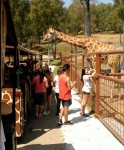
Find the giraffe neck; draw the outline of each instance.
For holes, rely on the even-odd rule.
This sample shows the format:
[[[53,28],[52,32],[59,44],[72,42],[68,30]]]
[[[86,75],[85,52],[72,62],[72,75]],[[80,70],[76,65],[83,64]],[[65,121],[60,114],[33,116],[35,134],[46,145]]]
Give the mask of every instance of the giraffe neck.
[[[116,48],[108,44],[104,43],[101,42],[94,38],[89,37],[87,38],[83,37],[85,38],[79,38],[64,34],[65,33],[60,32],[55,30],[56,36],[60,39],[65,42],[76,46],[81,47],[87,50],[87,53],[94,53],[98,51],[104,51],[115,50]]]
[[[56,32],[56,36],[63,41],[67,43],[72,44],[78,46],[79,46],[77,42],[75,42],[79,39],[78,38],[68,35],[58,31],[54,31]],[[82,45],[81,44],[81,46],[82,46]]]
[[[55,35],[60,39],[65,42],[76,46],[81,47],[86,50],[86,53],[93,53],[103,51],[101,52],[116,50],[116,48],[108,44],[104,43],[101,42],[94,38],[89,37],[87,38],[83,37],[85,38],[79,38],[67,35],[61,32],[54,30],[55,31]],[[119,58],[119,55],[117,54],[113,55],[103,55],[102,58],[103,56],[103,61],[107,59],[108,64],[110,67],[113,73],[114,71],[115,73],[115,69],[116,70]],[[87,56],[87,61],[88,59],[93,68],[96,68],[96,56],[94,55],[89,55],[91,56]]]

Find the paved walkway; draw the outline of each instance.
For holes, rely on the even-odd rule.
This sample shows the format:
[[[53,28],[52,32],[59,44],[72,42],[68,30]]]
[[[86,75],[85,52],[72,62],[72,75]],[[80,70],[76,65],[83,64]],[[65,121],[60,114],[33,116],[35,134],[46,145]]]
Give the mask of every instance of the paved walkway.
[[[80,113],[80,103],[75,99],[80,99],[76,94],[75,96],[75,91],[72,91],[72,104],[69,111],[69,120],[73,120],[74,124],[75,125],[70,125],[62,126],[61,129],[63,132],[65,140],[66,146],[66,150],[116,150],[124,150],[124,147],[111,133],[97,118],[92,117],[92,116],[87,119],[85,118],[80,118],[79,111]],[[88,111],[87,109],[86,111]]]
[[[75,125],[68,125],[64,126],[64,125],[60,128],[63,132],[66,145],[66,150],[91,150],[89,149],[96,150],[112,150],[110,149],[124,150],[124,145],[121,144],[115,137],[97,118],[90,116],[88,119],[84,118],[80,118],[79,112],[80,114],[80,105],[79,100],[80,102],[80,97],[78,96],[74,90],[72,90],[72,104],[69,110],[69,120],[73,120],[74,124]],[[51,66],[54,71],[54,65],[53,67]],[[86,112],[88,112],[88,109],[86,109]]]
[[[79,114],[80,110],[80,103],[75,99],[79,99],[79,97],[75,95],[75,91],[72,91],[73,96],[72,97],[72,105],[70,106],[69,113],[69,120],[73,120],[74,124],[75,125],[65,125],[67,126],[62,125],[61,127],[57,125],[57,119],[55,115],[56,110],[56,106],[54,94],[53,95],[52,99],[51,114],[47,116],[40,119],[35,119],[33,116],[27,125],[26,124],[24,135],[23,137],[18,139],[18,147],[17,145],[18,150],[124,150],[124,146],[115,138],[99,120],[91,116],[91,117],[87,119],[83,118],[80,118]]]
[[[80,118],[79,111],[80,113],[80,104],[78,100],[81,98],[77,96],[75,91],[73,89],[72,91],[72,104],[69,109],[69,120],[73,120],[74,124],[75,125],[58,126],[57,121],[58,118],[55,116],[56,110],[56,106],[54,94],[53,93],[52,100],[51,111],[50,115],[43,117],[39,119],[35,119],[33,115],[29,122],[25,127],[24,137],[18,139],[18,147],[17,145],[18,150],[124,150],[124,147],[111,133],[99,120],[91,116],[91,117],[87,119],[83,118]],[[52,67],[51,65],[51,67],[54,71],[54,66]]]

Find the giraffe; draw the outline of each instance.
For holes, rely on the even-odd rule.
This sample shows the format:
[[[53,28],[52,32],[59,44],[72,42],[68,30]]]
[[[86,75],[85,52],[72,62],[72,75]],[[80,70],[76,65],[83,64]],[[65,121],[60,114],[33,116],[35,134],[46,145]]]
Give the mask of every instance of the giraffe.
[[[100,51],[101,52],[111,51],[116,50],[116,48],[109,44],[104,43],[94,38],[90,37],[79,38],[65,34],[61,32],[55,30],[51,28],[50,27],[47,31],[46,35],[44,36],[43,41],[50,39],[55,36],[59,38],[60,39],[65,42],[76,46],[81,47],[87,52],[85,53],[95,53]],[[108,64],[111,70],[111,73],[114,73],[119,71],[117,70],[120,56],[119,54],[113,54],[115,55],[109,54],[111,55],[101,55],[101,64],[104,63],[106,64],[108,61]],[[96,69],[96,55],[89,55],[87,56],[86,57],[86,58],[90,65],[90,67]],[[113,83],[110,94],[110,99],[114,98],[113,97],[114,83]],[[120,98],[120,95],[119,96]]]
[[[15,104],[15,117],[16,115],[15,120],[15,125],[16,137],[19,137],[23,135],[24,125],[25,125],[24,120],[24,109],[25,105],[24,107],[25,103],[24,105],[25,102],[23,97],[23,93],[22,93],[21,89],[16,89]],[[12,107],[13,101],[13,88],[2,88],[2,102],[6,103],[7,104],[11,107]]]
[[[116,48],[110,45],[97,40],[97,39],[89,37],[83,38],[79,38],[65,34],[61,32],[55,30],[51,28],[49,28],[46,34],[43,39],[44,41],[48,39],[50,39],[54,36],[56,36],[60,39],[65,42],[76,46],[81,47],[84,49],[85,49],[86,53],[95,53],[100,51],[103,52],[109,51],[116,50]],[[101,58],[101,63],[106,63],[104,62],[108,61],[108,65],[110,66],[111,70],[112,73],[117,72],[118,61],[120,57],[120,55],[119,54],[116,54],[112,55],[102,55]],[[92,56],[87,56],[87,59],[90,64],[90,65],[92,68],[96,68],[96,56],[94,55],[90,55]]]

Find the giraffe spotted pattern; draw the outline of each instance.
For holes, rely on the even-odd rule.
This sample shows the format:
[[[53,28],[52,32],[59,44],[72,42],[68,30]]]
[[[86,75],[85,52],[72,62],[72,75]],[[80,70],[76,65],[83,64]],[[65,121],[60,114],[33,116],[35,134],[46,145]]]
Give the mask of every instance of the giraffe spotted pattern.
[[[23,97],[20,89],[16,89],[15,105],[15,112],[16,116],[15,121],[16,119],[15,127],[16,133],[16,137],[20,137],[23,133],[24,121],[24,112]],[[12,107],[13,103],[13,88],[2,88],[2,102],[3,102],[7,104],[11,107]]]
[[[81,47],[86,50],[86,53],[90,53],[103,52],[109,51],[116,50],[116,48],[110,45],[97,40],[97,39],[89,37],[87,38],[88,37],[78,38],[73,36],[67,35],[61,32],[55,30],[51,28],[49,28],[43,40],[46,40],[52,38],[53,36],[57,36],[60,39],[65,42],[76,46]],[[120,56],[119,54],[113,54],[115,55],[109,54],[111,55],[102,55],[101,58],[101,63],[106,63],[107,60],[108,64],[110,67],[112,73],[117,72],[118,61]],[[89,62],[91,67],[96,68],[96,56],[94,55],[90,55],[86,57]]]

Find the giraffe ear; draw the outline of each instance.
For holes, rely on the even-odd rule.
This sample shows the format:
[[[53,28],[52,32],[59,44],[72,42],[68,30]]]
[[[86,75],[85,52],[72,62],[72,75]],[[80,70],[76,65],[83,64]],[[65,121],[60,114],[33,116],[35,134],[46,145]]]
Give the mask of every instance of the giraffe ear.
[[[47,28],[47,33],[50,33],[52,31],[52,27],[50,26],[48,30]]]
[[[53,27],[49,26],[49,30],[52,30],[52,28]]]
[[[47,29],[47,34],[49,31],[49,29]]]

